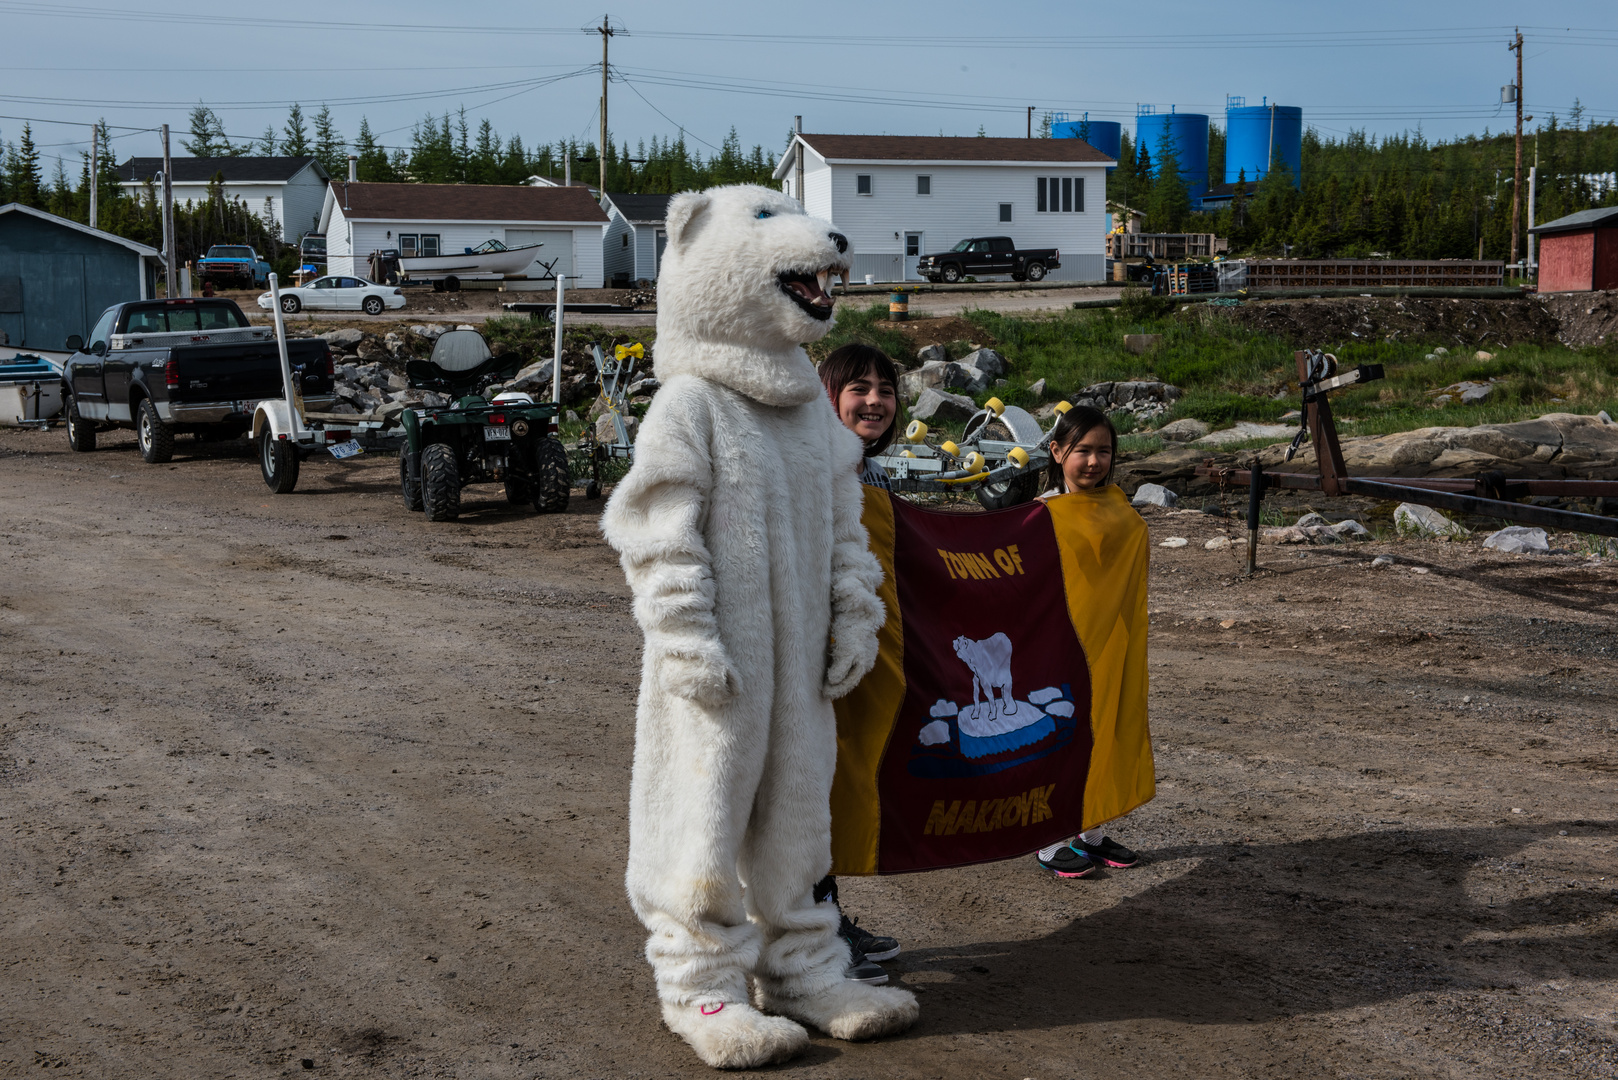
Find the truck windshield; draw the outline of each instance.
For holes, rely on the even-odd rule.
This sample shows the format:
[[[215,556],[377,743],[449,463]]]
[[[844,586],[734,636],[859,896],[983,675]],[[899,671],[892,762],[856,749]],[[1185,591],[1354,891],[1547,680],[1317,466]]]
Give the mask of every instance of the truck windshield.
[[[961,241],[950,250],[953,252],[965,252],[969,250],[973,242],[971,239]]]
[[[235,306],[228,303],[199,303],[156,306],[133,310],[128,315],[124,333],[192,332],[230,329],[249,325]]]
[[[209,249],[207,258],[247,259],[252,257],[252,250],[247,247],[225,246],[216,246]]]

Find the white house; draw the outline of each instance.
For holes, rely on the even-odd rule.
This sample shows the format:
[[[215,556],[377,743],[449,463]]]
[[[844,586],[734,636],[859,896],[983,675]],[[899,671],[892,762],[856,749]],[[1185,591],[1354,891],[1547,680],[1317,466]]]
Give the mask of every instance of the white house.
[[[283,241],[296,244],[306,232],[315,231],[329,177],[315,157],[241,157],[210,158],[172,157],[171,186],[175,203],[206,201],[209,183],[216,174],[223,175],[223,192],[227,199],[241,198],[248,208],[265,220],[280,224]],[[134,194],[149,180],[160,185],[162,157],[133,157],[119,167],[120,185]]]
[[[566,274],[570,285],[595,289],[603,286],[603,247],[608,218],[583,187],[332,182],[319,219],[327,238],[328,273],[367,276],[369,255],[381,249],[398,249],[402,256],[435,255],[475,248],[493,238],[510,247],[543,244],[524,274],[506,277],[507,282],[526,280],[531,288],[554,288],[555,275]]]
[[[667,237],[664,225],[670,196],[609,193],[601,206],[610,219],[606,233],[605,270],[608,281],[656,280]]]
[[[948,250],[964,238],[1009,235],[1018,248],[1057,248],[1062,266],[1049,272],[1047,280],[1100,281],[1105,277],[1105,175],[1115,161],[1082,140],[797,134],[773,174],[810,214],[831,220],[850,240],[855,282],[871,274],[876,281],[920,280],[914,269],[919,256]]]

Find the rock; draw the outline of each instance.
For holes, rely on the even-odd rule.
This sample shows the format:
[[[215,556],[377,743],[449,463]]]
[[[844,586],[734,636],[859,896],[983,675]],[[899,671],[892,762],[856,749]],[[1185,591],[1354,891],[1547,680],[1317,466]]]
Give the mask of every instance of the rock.
[[[1438,357],[1447,356],[1449,351],[1446,347],[1436,347],[1433,351],[1432,355]]]
[[[660,389],[660,382],[654,377],[649,376],[632,383],[628,388],[628,393],[633,396],[642,395],[651,395]]]
[[[374,362],[390,358],[388,351],[374,338],[368,338],[357,345],[357,352],[361,359]]]
[[[1424,537],[1462,537],[1470,535],[1470,530],[1446,517],[1435,508],[1411,503],[1401,503],[1394,511],[1395,526],[1400,534]]]
[[[947,352],[943,345],[933,344],[922,347],[918,350],[916,356],[918,363],[924,366],[930,363],[942,363],[948,360]]]
[[[1507,553],[1519,553],[1548,554],[1550,550],[1546,531],[1540,528],[1519,526],[1509,526],[1489,535],[1483,542],[1483,547]]]
[[[389,372],[386,378],[386,385],[389,390],[396,391],[404,390],[408,388],[408,380],[403,374],[395,372]]]
[[[396,415],[403,412],[408,406],[402,402],[389,402],[376,409],[373,414],[379,418],[384,418]]]
[[[359,374],[359,368],[353,364],[342,364],[337,367],[335,374],[338,379],[348,382],[353,382],[358,380]]]
[[[1261,533],[1261,537],[1266,543],[1285,544],[1293,544],[1308,543],[1311,538],[1305,529],[1295,526],[1264,528]]]
[[[345,415],[357,415],[363,411],[354,405],[344,401],[339,401],[332,406],[330,411],[334,414]]]
[[[370,400],[366,394],[356,386],[342,383],[335,383],[333,389],[333,395],[340,400],[355,404]]]
[[[962,363],[946,364],[944,383],[944,388],[964,390],[968,395],[981,393],[993,383],[993,377],[987,371]]]
[[[962,366],[974,368],[991,377],[1004,376],[1009,370],[1009,365],[1003,356],[991,348],[980,348],[964,357],[959,362]]]
[[[1358,522],[1350,519],[1330,525],[1322,515],[1310,513],[1291,526],[1264,529],[1262,535],[1266,542],[1281,544],[1316,543],[1334,543],[1371,538],[1371,532]]]
[[[1330,526],[1332,523],[1322,515],[1312,512],[1302,516],[1295,524],[1299,527],[1306,528],[1312,526]]]
[[[1231,548],[1231,541],[1229,537],[1223,536],[1219,536],[1208,540],[1204,544],[1205,550],[1221,550]]]
[[[422,394],[421,403],[422,407],[440,409],[448,407],[452,402],[448,396],[429,391]]]
[[[975,404],[970,398],[945,392],[937,389],[930,388],[923,390],[910,411],[912,417],[919,420],[939,422],[964,421],[975,415],[978,410]]]
[[[339,329],[324,333],[320,335],[332,348],[347,351],[353,351],[365,337],[364,333],[356,329]]]
[[[936,389],[943,386],[946,370],[950,365],[948,361],[939,360],[925,363],[920,368],[900,374],[898,390],[901,399],[908,400],[919,398],[923,391],[930,388]]]
[[[608,415],[602,415],[596,419],[594,428],[596,440],[602,443],[615,443],[618,437],[612,416]],[[631,444],[634,440],[639,421],[634,416],[624,415],[623,419]]]
[[[1286,422],[1301,423],[1303,416],[1302,412],[1298,410],[1291,410],[1281,416],[1281,422]]]
[[[1177,506],[1178,498],[1174,492],[1160,485],[1148,483],[1140,485],[1134,493],[1131,502],[1133,506],[1152,505],[1166,507]]]
[[[409,327],[409,333],[423,338],[430,342],[434,342],[445,332],[445,328],[437,324],[414,324]]]
[[[1169,537],[1159,543],[1157,546],[1165,548],[1182,548],[1188,546],[1189,541],[1185,538],[1181,537]]]
[[[1167,442],[1187,442],[1201,438],[1209,433],[1209,426],[1203,421],[1193,418],[1185,418],[1170,423],[1157,430],[1156,434]]]
[[[1031,384],[1027,388],[1030,395],[1037,400],[1042,399],[1046,392],[1047,384],[1046,380],[1042,378]]]
[[[564,417],[565,422],[570,423],[580,423],[580,418],[578,413],[572,410],[566,410]]]
[[[519,370],[510,382],[506,384],[506,389],[534,389],[550,385],[555,362],[550,358],[527,365]]]
[[[1474,359],[1480,361],[1487,361],[1495,358],[1495,354],[1481,350],[1475,351]]]
[[[1613,425],[1615,420],[1604,410],[1597,413],[1596,419],[1603,425]]]
[[[1327,531],[1335,534],[1338,538],[1346,540],[1368,540],[1372,538],[1372,532],[1359,522],[1352,519],[1347,519],[1334,526],[1327,527]]]
[[[1125,334],[1124,339],[1124,347],[1128,352],[1138,355],[1143,354],[1161,345],[1162,339],[1162,334]]]
[[[404,342],[403,338],[398,334],[394,332],[390,332],[383,338],[383,345],[391,352],[396,352],[403,346]]]
[[[1238,422],[1234,427],[1213,432],[1192,441],[1198,446],[1219,446],[1259,439],[1278,440],[1289,439],[1296,435],[1297,429],[1290,425],[1268,425],[1245,422]]]
[[[464,331],[469,330],[475,330],[478,328],[471,324],[458,324],[455,329]]]
[[[1370,564],[1372,569],[1380,569],[1395,565],[1395,560],[1391,556],[1385,555],[1380,555],[1373,559]]]

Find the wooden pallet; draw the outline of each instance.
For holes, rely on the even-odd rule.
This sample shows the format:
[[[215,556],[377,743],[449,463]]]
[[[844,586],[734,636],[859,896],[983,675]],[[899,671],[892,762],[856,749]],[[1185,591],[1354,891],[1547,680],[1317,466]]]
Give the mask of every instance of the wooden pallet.
[[[1420,261],[1408,260],[1248,260],[1248,287],[1256,289],[1329,287],[1471,287],[1504,285],[1505,263],[1498,261],[1444,260]]]

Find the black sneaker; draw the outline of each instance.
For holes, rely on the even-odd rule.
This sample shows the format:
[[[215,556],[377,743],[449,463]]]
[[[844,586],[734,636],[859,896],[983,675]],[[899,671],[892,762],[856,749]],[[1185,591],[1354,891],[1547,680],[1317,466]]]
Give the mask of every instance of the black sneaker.
[[[1114,841],[1108,836],[1094,844],[1088,844],[1080,838],[1075,838],[1071,846],[1094,862],[1117,868],[1127,868],[1135,866],[1139,860],[1138,854]]]
[[[871,961],[856,950],[851,955],[851,961],[845,972],[845,979],[870,985],[883,985],[889,981],[888,973],[879,965]]]
[[[900,946],[896,939],[886,936],[873,934],[858,925],[844,913],[841,917],[839,933],[848,943],[855,954],[863,954],[864,958],[870,961],[886,961],[894,958],[900,953]]]
[[[1040,865],[1057,876],[1063,878],[1081,878],[1096,872],[1097,866],[1093,861],[1070,843],[1057,849],[1049,859],[1043,858],[1036,853],[1036,858]]]

